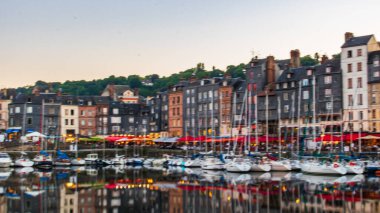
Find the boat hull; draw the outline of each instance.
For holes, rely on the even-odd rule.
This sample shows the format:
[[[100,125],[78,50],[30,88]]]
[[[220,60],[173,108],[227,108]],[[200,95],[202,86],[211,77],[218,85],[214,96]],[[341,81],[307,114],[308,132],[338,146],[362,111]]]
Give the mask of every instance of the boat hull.
[[[252,164],[251,167],[251,171],[260,172],[267,172],[271,171],[271,165],[267,164]]]
[[[315,174],[321,174],[340,175],[344,175],[347,173],[347,169],[344,167],[340,165],[336,166],[333,165],[329,166],[324,165],[306,164],[302,164],[301,167],[301,171],[306,173]]]

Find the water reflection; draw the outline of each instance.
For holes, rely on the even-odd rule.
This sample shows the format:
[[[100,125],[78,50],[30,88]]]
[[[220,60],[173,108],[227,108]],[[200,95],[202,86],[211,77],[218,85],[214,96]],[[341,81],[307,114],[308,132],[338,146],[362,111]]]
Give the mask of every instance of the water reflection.
[[[112,166],[104,168],[78,167],[59,168],[52,170],[37,170],[32,168],[0,169],[0,212],[60,212],[64,213],[79,212],[204,212],[380,212],[380,179],[376,177],[367,177],[362,175],[342,176],[319,176],[296,173],[281,172],[238,174],[221,171],[207,171],[199,169],[194,169],[174,167],[141,167]]]

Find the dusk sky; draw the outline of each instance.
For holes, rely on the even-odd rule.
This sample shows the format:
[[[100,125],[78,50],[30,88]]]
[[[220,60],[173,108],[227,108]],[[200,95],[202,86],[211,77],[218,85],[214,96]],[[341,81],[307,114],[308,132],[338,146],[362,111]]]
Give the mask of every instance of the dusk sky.
[[[339,52],[342,44],[345,32],[349,31],[357,35],[375,34],[380,39],[379,17],[380,1],[328,0],[291,0],[287,1],[277,0],[256,1],[250,0],[139,0],[130,1],[101,0],[0,0],[0,88],[31,85],[38,80],[48,81],[89,80],[107,77],[111,75],[124,76],[135,74],[143,76],[156,73],[163,77],[195,66],[199,62],[203,62],[208,70],[213,66],[224,70],[226,66],[246,63],[250,60],[253,51],[261,57],[272,55],[279,59],[288,58],[290,49],[300,49],[302,55],[318,53],[331,55]]]

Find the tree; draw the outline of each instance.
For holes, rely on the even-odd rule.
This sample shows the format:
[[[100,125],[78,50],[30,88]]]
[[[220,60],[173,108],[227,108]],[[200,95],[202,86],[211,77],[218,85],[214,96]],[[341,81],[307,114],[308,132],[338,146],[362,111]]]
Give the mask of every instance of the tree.
[[[139,76],[137,75],[132,75],[128,76],[127,80],[128,84],[131,88],[140,88],[142,85],[142,83]]]
[[[313,66],[318,64],[319,62],[319,61],[313,58],[309,55],[306,55],[302,57],[301,56],[300,61],[302,66]]]

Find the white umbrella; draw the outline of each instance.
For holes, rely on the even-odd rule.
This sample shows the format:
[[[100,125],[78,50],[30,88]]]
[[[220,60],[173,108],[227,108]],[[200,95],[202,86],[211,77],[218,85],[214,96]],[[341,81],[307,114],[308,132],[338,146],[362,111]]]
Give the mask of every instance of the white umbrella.
[[[24,135],[27,137],[41,137],[45,138],[47,136],[45,135],[44,135],[38,132],[34,132]]]
[[[376,139],[380,139],[380,137],[375,136],[371,135],[366,135],[368,136],[365,136],[357,139],[363,139],[361,140],[365,139],[364,140]]]

